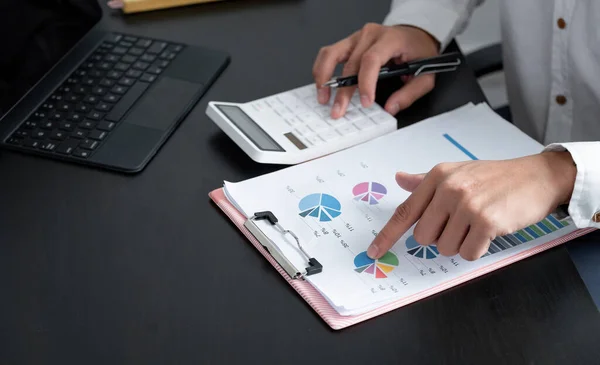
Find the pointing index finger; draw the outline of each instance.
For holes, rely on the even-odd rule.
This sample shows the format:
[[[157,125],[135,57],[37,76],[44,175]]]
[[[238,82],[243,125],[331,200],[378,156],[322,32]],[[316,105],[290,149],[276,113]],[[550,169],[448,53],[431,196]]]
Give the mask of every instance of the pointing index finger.
[[[390,219],[376,237],[369,247],[367,251],[368,256],[374,259],[382,257],[410,228],[413,225],[417,222],[431,201],[435,190],[435,185],[429,180],[425,179],[414,192],[403,203],[399,205]]]

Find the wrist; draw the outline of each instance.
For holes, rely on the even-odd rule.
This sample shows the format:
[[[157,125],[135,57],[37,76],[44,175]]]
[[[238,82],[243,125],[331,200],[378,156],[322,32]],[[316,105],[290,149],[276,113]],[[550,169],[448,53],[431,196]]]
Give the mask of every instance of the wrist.
[[[571,154],[567,151],[547,151],[540,154],[545,163],[545,165],[550,173],[551,185],[556,187],[555,195],[556,201],[556,206],[569,203],[573,190],[577,173],[577,168],[572,158]]]
[[[400,28],[409,28],[412,30],[420,31],[424,36],[424,38],[427,38],[432,44],[438,52],[439,52],[441,45],[439,41],[431,34],[427,31],[422,28],[420,28],[416,26],[399,24],[400,25],[396,25],[393,27]]]

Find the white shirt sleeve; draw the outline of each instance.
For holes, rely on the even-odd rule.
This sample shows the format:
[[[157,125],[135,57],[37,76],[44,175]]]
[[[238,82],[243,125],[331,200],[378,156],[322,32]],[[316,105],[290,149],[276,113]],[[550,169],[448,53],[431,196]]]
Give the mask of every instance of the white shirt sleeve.
[[[576,179],[571,199],[569,203],[569,214],[578,228],[593,227],[600,228],[600,142],[575,142],[571,143],[557,143],[548,145],[544,151],[563,151],[567,150],[570,154],[577,167]]]
[[[390,13],[386,17],[383,23],[385,25],[407,25],[417,27],[423,29],[433,36],[440,43],[442,51],[450,41],[466,27],[470,16],[474,8],[484,0],[393,0]]]

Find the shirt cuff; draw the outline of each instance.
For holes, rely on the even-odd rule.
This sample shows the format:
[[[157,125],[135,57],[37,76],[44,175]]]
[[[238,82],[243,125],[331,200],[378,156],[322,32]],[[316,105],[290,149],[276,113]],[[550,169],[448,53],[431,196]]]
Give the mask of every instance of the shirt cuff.
[[[598,160],[600,157],[600,142],[575,142],[571,143],[555,143],[547,146],[543,151],[568,151],[577,167],[577,172],[573,192],[569,204],[568,211],[573,221],[578,228],[593,227],[600,228],[600,164]]]
[[[450,42],[466,24],[469,13],[460,14],[456,9],[451,9],[435,1],[421,0],[404,2],[394,7],[384,20],[383,25],[404,25],[413,26],[424,30],[434,37],[440,44],[440,51],[443,51]]]

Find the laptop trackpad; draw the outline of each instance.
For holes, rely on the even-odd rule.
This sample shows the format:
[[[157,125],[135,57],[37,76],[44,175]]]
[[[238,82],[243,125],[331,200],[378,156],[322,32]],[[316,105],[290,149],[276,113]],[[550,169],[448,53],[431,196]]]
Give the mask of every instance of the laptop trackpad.
[[[167,77],[163,77],[158,79],[135,105],[124,121],[128,123],[164,131],[170,128],[178,119],[191,105],[195,95],[201,91],[203,85],[183,80]]]

